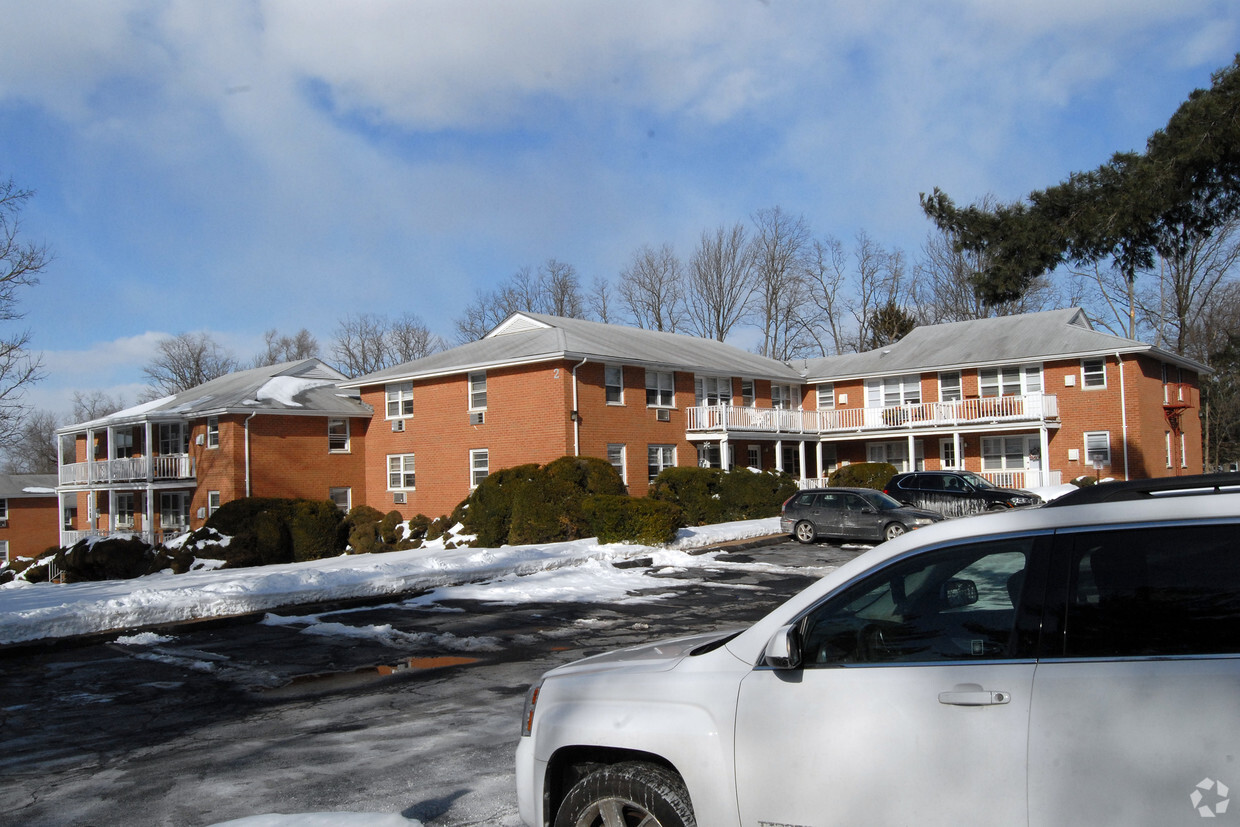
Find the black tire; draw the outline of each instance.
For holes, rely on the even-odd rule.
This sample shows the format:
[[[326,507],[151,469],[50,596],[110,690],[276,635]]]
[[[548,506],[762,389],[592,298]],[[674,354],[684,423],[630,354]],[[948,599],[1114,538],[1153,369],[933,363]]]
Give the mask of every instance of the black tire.
[[[884,529],[883,535],[885,540],[892,540],[906,533],[906,529],[904,525],[898,522],[894,522],[887,525]]]
[[[640,762],[629,762],[601,768],[582,779],[570,789],[556,815],[554,827],[601,827],[615,824],[627,827],[693,827],[697,824],[686,788],[677,774],[657,765]]]
[[[806,520],[802,520],[797,523],[794,528],[793,535],[798,541],[804,544],[810,544],[814,542],[816,538],[816,531],[812,523]]]

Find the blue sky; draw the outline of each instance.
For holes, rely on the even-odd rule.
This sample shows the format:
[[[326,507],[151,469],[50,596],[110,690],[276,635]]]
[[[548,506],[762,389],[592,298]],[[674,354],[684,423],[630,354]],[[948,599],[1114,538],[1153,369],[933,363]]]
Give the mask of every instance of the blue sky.
[[[917,195],[938,185],[961,203],[989,196],[1011,200],[1135,149],[1240,49],[1240,6],[1229,0],[1040,0],[1036,2],[789,2],[785,0],[428,2],[215,0],[0,0],[0,175],[38,193],[22,214],[25,238],[50,244],[57,258],[24,301],[27,323],[50,375],[29,396],[30,404],[67,413],[73,390],[102,390],[135,402],[155,342],[167,335],[204,329],[245,361],[260,350],[263,331],[310,329],[326,350],[339,320],[348,313],[416,314],[447,339],[463,307],[522,268],[553,258],[573,264],[587,287],[595,276],[614,280],[640,245],[669,243],[687,259],[702,232],[776,205],[804,217],[814,234],[849,241],[860,231],[915,258],[930,229]]]

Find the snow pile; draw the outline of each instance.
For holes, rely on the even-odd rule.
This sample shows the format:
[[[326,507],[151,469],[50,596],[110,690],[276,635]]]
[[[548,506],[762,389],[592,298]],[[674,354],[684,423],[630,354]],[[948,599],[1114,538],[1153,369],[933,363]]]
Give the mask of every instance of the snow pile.
[[[777,517],[684,529],[669,549],[623,544],[600,545],[595,539],[542,545],[506,546],[496,549],[464,548],[432,548],[364,555],[348,555],[308,562],[239,569],[199,570],[180,575],[164,572],[132,580],[66,584],[33,583],[17,580],[0,586],[0,644],[21,642],[151,626],[205,618],[230,616],[318,602],[399,594],[529,575],[568,566],[579,566],[597,589],[604,563],[633,559],[702,548],[728,541],[779,533]]]

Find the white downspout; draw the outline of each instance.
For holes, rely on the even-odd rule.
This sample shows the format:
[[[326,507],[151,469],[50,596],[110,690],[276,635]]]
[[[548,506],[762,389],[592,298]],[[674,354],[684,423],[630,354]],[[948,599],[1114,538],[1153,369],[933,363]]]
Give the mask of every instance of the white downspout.
[[[1121,398],[1121,412],[1124,470],[1124,480],[1129,479],[1129,452],[1128,429],[1126,407],[1126,396],[1123,367],[1121,355],[1117,350],[1116,354],[1119,371]]]
[[[246,497],[252,496],[251,454],[250,443],[250,432],[249,425],[250,421],[258,413],[254,411],[244,421],[244,443],[245,477],[245,493]]]
[[[579,442],[580,432],[580,418],[578,404],[577,370],[588,362],[588,357],[584,357],[581,362],[572,368],[572,413],[571,415],[574,427],[574,456],[580,456]]]

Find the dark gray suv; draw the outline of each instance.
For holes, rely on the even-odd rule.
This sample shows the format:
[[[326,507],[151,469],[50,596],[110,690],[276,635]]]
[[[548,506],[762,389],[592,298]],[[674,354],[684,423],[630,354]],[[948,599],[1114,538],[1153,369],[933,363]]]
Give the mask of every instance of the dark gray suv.
[[[795,495],[784,503],[781,515],[781,531],[790,534],[803,543],[812,543],[819,536],[855,540],[878,541],[890,540],[908,531],[942,520],[942,514],[906,506],[887,495],[874,489],[833,487],[805,490]]]
[[[916,471],[894,475],[883,491],[903,503],[930,510],[949,516],[959,516],[991,510],[1004,510],[1009,508],[1041,504],[1043,499],[1030,491],[997,486],[975,473],[963,471]]]

